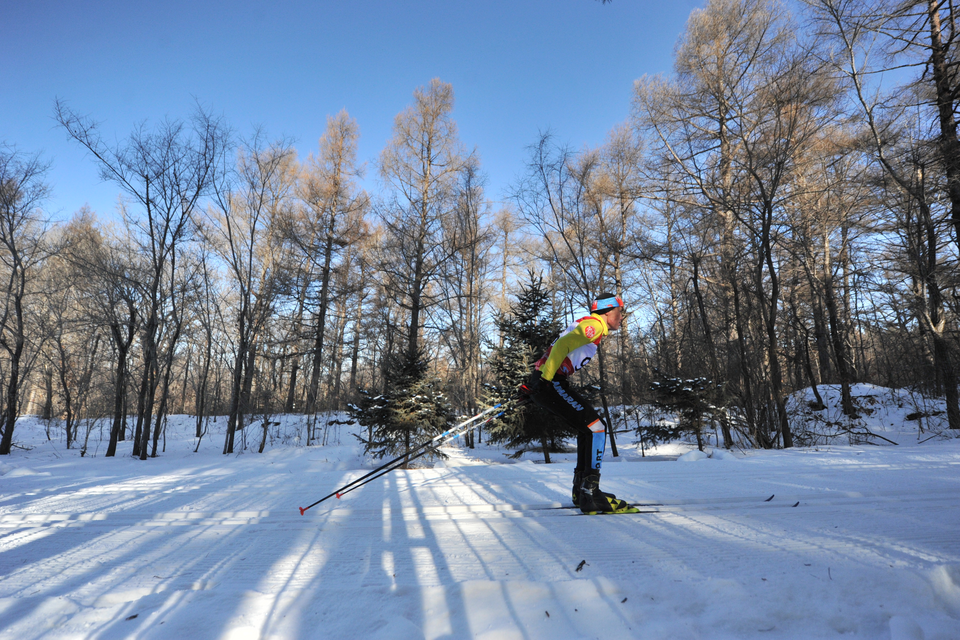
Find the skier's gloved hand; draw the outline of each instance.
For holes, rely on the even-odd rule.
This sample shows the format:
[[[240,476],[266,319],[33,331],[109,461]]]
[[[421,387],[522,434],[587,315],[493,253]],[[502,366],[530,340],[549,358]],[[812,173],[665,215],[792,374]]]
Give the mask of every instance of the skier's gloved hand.
[[[528,398],[537,393],[542,383],[542,377],[540,371],[536,370],[529,375],[527,382],[521,385],[521,393],[525,395]]]
[[[515,398],[520,404],[524,404],[530,401],[530,396],[532,392],[531,388],[529,387],[527,383],[522,383],[517,391],[516,398]]]

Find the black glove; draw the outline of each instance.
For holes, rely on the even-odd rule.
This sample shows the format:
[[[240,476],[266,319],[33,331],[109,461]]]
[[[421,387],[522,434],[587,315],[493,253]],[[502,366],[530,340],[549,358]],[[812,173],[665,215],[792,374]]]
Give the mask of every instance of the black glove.
[[[530,375],[525,383],[521,384],[520,391],[521,396],[529,399],[533,395],[537,393],[542,383],[542,376],[539,370],[534,370]]]

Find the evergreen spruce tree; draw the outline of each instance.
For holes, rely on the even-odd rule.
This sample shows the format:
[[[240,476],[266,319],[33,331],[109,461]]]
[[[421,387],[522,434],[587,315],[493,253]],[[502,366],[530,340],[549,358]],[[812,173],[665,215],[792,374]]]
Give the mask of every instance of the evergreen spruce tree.
[[[494,322],[503,340],[502,346],[493,348],[489,362],[496,383],[487,386],[486,403],[491,406],[515,396],[521,385],[526,382],[534,364],[558,336],[561,326],[551,318],[550,293],[543,287],[543,277],[529,271],[529,281],[522,286],[515,302],[511,304],[507,313],[497,315]],[[491,441],[505,444],[509,448],[518,449],[517,457],[532,443],[542,448],[545,462],[550,463],[550,451],[560,451],[559,441],[574,434],[562,421],[540,407],[530,403],[513,412],[509,412],[493,423],[489,431]]]
[[[427,361],[419,351],[414,359],[405,354],[393,356],[387,366],[387,383],[382,394],[376,396],[362,389],[359,406],[353,405],[350,409],[352,418],[367,429],[367,437],[357,436],[364,444],[366,452],[377,458],[407,454],[450,427],[452,411],[439,379],[429,373]]]
[[[639,434],[644,441],[653,444],[679,438],[684,432],[691,432],[696,436],[699,450],[704,451],[703,435],[705,420],[710,421],[718,419],[722,412],[723,385],[703,378],[686,379],[665,377],[657,371],[661,379],[651,384],[651,390],[654,394],[654,403],[658,408],[678,413],[679,420],[676,426],[670,427],[660,423],[643,428]]]

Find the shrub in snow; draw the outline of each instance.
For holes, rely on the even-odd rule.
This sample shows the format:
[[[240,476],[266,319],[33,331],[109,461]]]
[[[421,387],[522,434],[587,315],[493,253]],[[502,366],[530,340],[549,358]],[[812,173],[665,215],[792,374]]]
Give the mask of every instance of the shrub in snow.
[[[723,385],[703,378],[684,379],[661,376],[659,380],[651,383],[655,405],[664,410],[677,413],[680,420],[674,424],[661,421],[642,427],[641,439],[653,443],[677,439],[684,433],[691,433],[696,436],[699,452],[704,450],[703,433],[705,424],[719,418],[722,412],[721,403]]]
[[[427,362],[419,352],[414,358],[405,355],[395,357],[388,362],[387,384],[382,394],[374,395],[362,389],[360,403],[351,407],[351,417],[366,429],[366,433],[356,434],[364,445],[365,452],[376,458],[401,455],[410,452],[451,426],[452,410],[437,378],[429,374]],[[428,455],[441,455],[434,451]]]

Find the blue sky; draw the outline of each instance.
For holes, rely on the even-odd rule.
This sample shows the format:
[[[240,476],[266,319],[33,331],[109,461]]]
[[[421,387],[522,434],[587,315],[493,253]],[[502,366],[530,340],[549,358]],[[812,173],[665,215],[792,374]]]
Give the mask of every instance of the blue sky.
[[[100,181],[95,163],[52,119],[55,98],[100,122],[106,141],[124,140],[138,123],[189,117],[197,100],[243,135],[259,124],[272,137],[291,136],[302,159],[315,149],[329,116],[345,108],[357,121],[361,132],[359,155],[367,164],[368,187],[375,186],[374,162],[390,136],[395,115],[412,102],[413,91],[436,77],[452,84],[457,99],[454,114],[463,144],[478,150],[488,179],[487,198],[499,201],[524,167],[527,148],[542,130],[551,130],[560,142],[576,147],[601,145],[608,131],[628,117],[633,81],[645,74],[670,73],[674,47],[691,11],[705,3],[698,0],[617,0],[605,5],[595,0],[294,0],[287,2],[180,2],[5,0],[0,9],[0,50],[4,79],[0,87],[0,141],[27,153],[40,152],[52,165],[47,178],[54,192],[46,207],[55,218],[66,219],[86,203],[103,218],[114,212],[119,187]]]

